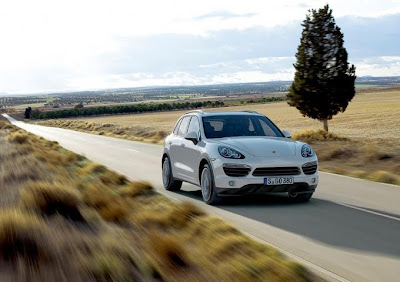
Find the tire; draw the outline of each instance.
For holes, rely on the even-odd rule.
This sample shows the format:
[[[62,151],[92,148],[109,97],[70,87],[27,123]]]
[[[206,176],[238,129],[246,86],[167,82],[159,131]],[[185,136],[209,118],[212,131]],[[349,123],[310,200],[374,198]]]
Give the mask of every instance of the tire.
[[[215,187],[214,178],[212,170],[209,164],[205,164],[202,169],[201,178],[201,191],[204,202],[210,205],[213,205],[221,202],[221,198],[217,195]]]
[[[175,180],[173,177],[172,170],[170,162],[169,157],[165,157],[162,166],[162,177],[164,188],[169,191],[178,191],[180,190],[182,185],[182,181]]]
[[[289,192],[288,194],[291,199],[296,202],[306,202],[310,200],[313,195],[313,192],[307,193],[300,193],[302,194],[295,193],[291,193]]]

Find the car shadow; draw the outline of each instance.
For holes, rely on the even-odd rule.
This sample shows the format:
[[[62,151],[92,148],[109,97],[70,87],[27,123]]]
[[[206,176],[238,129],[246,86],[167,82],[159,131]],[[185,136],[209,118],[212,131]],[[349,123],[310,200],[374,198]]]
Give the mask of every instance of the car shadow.
[[[369,252],[384,254],[394,257],[400,257],[400,246],[399,242],[400,230],[400,221],[365,212],[314,197],[309,202],[301,203],[295,203],[288,196],[273,195],[271,196],[258,196],[236,197],[225,198],[223,203],[216,207],[245,217],[263,223],[327,244],[341,248],[354,249]],[[201,191],[189,191],[181,190],[178,193],[202,202]]]

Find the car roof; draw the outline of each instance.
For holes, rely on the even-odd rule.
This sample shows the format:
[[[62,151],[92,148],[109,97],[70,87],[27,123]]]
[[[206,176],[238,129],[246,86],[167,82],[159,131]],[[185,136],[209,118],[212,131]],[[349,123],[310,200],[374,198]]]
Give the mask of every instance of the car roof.
[[[263,115],[259,113],[259,112],[247,110],[239,111],[209,111],[205,112],[201,110],[195,110],[185,113],[185,115],[190,114],[197,114],[201,116],[217,116],[236,115]]]

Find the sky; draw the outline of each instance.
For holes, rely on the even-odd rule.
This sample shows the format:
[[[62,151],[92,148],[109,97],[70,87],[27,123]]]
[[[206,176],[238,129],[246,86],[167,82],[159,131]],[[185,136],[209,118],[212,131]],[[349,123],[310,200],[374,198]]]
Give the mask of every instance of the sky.
[[[69,0],[30,1],[10,0],[0,0],[0,93],[27,94],[128,87],[208,84],[292,80],[294,76],[295,53],[300,39],[302,22],[309,9],[317,9],[329,4],[338,25],[344,34],[345,46],[349,54],[349,63],[356,65],[356,76],[400,76],[400,0],[334,0],[330,1],[304,0],[257,1],[253,0],[204,0],[200,1],[188,0],[115,0],[111,1]]]

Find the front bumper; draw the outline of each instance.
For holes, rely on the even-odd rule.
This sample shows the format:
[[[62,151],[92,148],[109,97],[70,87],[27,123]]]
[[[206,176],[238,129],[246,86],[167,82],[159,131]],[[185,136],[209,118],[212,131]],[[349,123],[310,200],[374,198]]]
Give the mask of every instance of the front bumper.
[[[259,162],[256,160],[244,163],[243,161],[238,160],[237,164],[241,164],[251,167],[250,172],[245,176],[234,177],[226,175],[223,168],[226,163],[225,160],[221,160],[217,159],[212,162],[216,190],[218,195],[233,195],[254,194],[277,193],[289,192],[304,193],[314,192],[318,184],[319,177],[318,170],[313,174],[309,175],[303,174],[302,165],[311,161],[316,161],[318,160],[301,159],[296,163],[293,162],[293,158],[287,159],[281,158],[278,163],[265,165],[265,159]],[[265,167],[284,167],[286,166],[290,167],[297,166],[300,170],[300,174],[296,175],[283,175],[282,177],[293,177],[295,183],[288,185],[264,185],[264,178],[269,177],[280,177],[282,176],[253,176],[253,173],[256,168]]]

